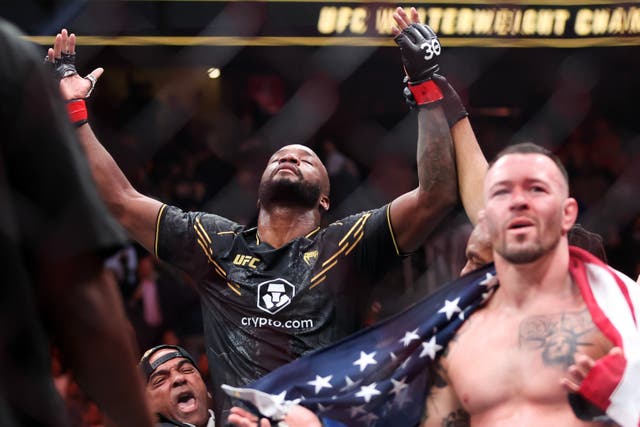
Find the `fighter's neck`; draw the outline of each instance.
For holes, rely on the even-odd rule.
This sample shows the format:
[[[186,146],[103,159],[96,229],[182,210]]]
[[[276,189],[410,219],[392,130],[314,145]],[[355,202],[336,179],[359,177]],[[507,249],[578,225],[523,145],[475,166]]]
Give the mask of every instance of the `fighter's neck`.
[[[509,305],[520,306],[527,305],[531,300],[540,301],[548,297],[553,299],[562,298],[573,298],[576,294],[577,290],[569,273],[569,252],[560,247],[550,253],[531,263],[525,264],[514,264],[495,254],[495,265],[500,284],[500,300]]]
[[[316,209],[306,209],[287,207],[277,207],[268,209],[260,209],[257,228],[260,240],[266,242],[277,249],[293,239],[307,235],[318,227],[320,223],[320,212]]]

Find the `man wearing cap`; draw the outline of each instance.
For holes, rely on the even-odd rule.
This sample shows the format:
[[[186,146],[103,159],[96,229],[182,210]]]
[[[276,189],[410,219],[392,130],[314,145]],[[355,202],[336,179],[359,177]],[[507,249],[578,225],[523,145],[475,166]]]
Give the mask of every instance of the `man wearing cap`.
[[[192,356],[183,347],[171,345],[160,345],[147,350],[140,361],[139,366],[146,380],[146,392],[151,409],[156,413],[159,419],[158,426],[203,427],[213,427],[215,423],[215,414],[209,409],[210,397],[200,372]]]

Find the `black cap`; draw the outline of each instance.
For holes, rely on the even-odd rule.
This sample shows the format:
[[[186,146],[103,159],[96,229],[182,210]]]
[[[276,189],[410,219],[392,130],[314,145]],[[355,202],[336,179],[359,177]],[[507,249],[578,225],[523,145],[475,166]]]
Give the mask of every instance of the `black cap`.
[[[147,382],[151,374],[162,364],[174,358],[186,358],[197,370],[198,367],[193,358],[184,348],[176,345],[171,345],[163,344],[154,347],[146,351],[143,355],[138,364],[144,375]],[[172,349],[176,351],[168,353],[156,359],[152,364],[148,361],[154,353],[163,349]]]

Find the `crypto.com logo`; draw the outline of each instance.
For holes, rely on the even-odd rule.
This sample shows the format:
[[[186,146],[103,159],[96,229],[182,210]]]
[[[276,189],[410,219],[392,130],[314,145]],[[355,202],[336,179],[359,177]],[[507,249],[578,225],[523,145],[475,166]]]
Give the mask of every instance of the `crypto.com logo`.
[[[271,314],[275,314],[290,304],[295,294],[295,287],[290,283],[283,279],[280,278],[264,282],[258,285],[257,300],[257,307],[266,312]]]

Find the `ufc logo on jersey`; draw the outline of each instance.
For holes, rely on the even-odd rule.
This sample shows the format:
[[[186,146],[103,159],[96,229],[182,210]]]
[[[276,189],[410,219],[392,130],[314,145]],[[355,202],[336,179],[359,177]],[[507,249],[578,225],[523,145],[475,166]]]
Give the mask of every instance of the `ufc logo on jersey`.
[[[419,47],[424,50],[425,54],[424,59],[429,60],[435,56],[439,56],[441,52],[441,45],[437,39],[432,39],[425,42]]]
[[[257,307],[262,310],[271,314],[275,314],[290,304],[295,294],[295,287],[287,281],[279,278],[265,282],[258,285],[257,298]]]
[[[234,265],[245,266],[247,266],[254,269],[257,268],[257,264],[260,260],[259,258],[253,257],[249,255],[245,255],[237,254],[234,259],[233,262]]]

